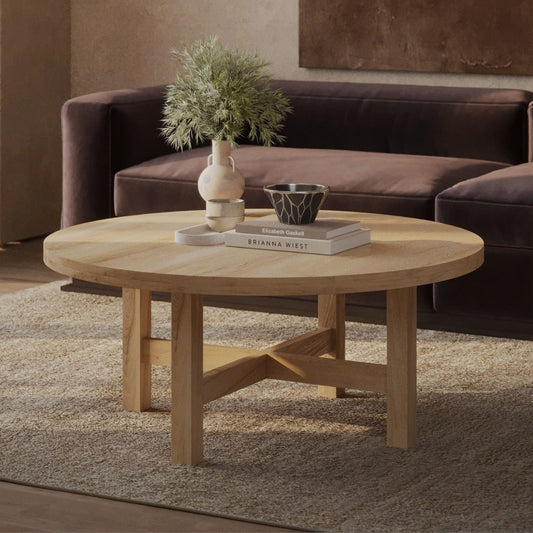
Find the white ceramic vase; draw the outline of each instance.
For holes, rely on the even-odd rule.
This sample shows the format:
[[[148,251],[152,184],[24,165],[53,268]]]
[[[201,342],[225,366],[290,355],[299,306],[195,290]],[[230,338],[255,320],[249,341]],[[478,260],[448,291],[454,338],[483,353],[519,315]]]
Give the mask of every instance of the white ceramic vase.
[[[241,197],[244,192],[244,179],[241,173],[235,167],[235,163],[231,155],[231,146],[230,141],[224,141],[212,140],[212,152],[207,161],[208,165],[201,173],[198,180],[198,187],[201,197],[206,201],[216,199],[237,199]]]

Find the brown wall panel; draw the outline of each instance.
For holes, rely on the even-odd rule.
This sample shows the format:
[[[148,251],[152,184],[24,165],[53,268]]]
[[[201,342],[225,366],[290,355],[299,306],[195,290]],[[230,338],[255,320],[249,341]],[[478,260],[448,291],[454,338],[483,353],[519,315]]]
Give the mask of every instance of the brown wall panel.
[[[299,0],[299,65],[303,67],[378,70],[491,74],[533,74],[533,0]]]

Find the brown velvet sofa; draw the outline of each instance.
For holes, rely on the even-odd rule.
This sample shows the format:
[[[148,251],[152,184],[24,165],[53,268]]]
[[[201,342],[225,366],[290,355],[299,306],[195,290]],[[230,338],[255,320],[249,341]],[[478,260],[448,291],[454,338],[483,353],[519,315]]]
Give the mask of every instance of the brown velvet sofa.
[[[276,182],[326,183],[332,188],[323,208],[378,212],[435,220],[463,227],[479,234],[486,242],[486,262],[478,271],[453,281],[418,288],[419,324],[423,327],[518,337],[533,338],[533,165],[531,161],[531,92],[519,90],[293,81],[277,81],[272,84],[281,88],[291,101],[294,111],[286,121],[284,146],[267,148],[250,144],[244,138],[233,156],[246,181],[245,200],[247,208],[269,206],[261,187]],[[210,146],[201,146],[178,154],[165,144],[159,132],[165,86],[95,93],[66,101],[62,113],[63,143],[63,227],[100,218],[150,212],[205,208],[196,188],[197,177],[205,166]],[[218,299],[216,304],[301,313],[314,312],[308,299]],[[380,293],[349,295],[347,314],[353,319],[379,321],[384,320],[384,295]],[[98,290],[87,285],[74,280],[76,290]]]

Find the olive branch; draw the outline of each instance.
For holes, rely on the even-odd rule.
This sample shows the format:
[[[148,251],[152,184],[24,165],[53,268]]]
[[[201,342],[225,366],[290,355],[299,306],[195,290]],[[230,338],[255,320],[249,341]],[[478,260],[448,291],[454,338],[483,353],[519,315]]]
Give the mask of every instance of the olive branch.
[[[245,135],[252,141],[269,146],[284,141],[282,132],[284,118],[291,110],[288,99],[280,91],[269,89],[270,76],[263,71],[269,64],[252,53],[229,50],[220,43],[216,36],[203,41],[195,41],[188,47],[171,52],[182,68],[178,73],[174,82],[167,87],[164,106],[161,132],[166,141],[178,151],[209,140],[229,140],[234,146],[239,138]]]

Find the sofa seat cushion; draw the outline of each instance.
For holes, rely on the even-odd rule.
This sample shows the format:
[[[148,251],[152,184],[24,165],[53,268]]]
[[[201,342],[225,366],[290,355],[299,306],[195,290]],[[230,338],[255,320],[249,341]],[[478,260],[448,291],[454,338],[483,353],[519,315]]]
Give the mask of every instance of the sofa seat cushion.
[[[438,221],[459,226],[479,234],[488,246],[498,246],[508,248],[533,248],[533,180],[533,163],[527,163],[496,171],[457,184],[439,194],[436,201],[436,217]]]
[[[508,166],[502,163],[470,159],[352,151],[242,145],[232,153],[237,166],[245,178],[246,186],[244,197],[247,207],[265,207],[269,205],[263,190],[264,185],[284,182],[329,184],[331,191],[322,208],[359,211],[378,212],[429,219],[434,219],[434,200],[438,193],[460,182]],[[159,211],[201,209],[205,206],[197,190],[197,178],[205,167],[211,147],[201,147],[189,151],[163,156],[120,171],[115,175],[115,214],[122,215]]]

